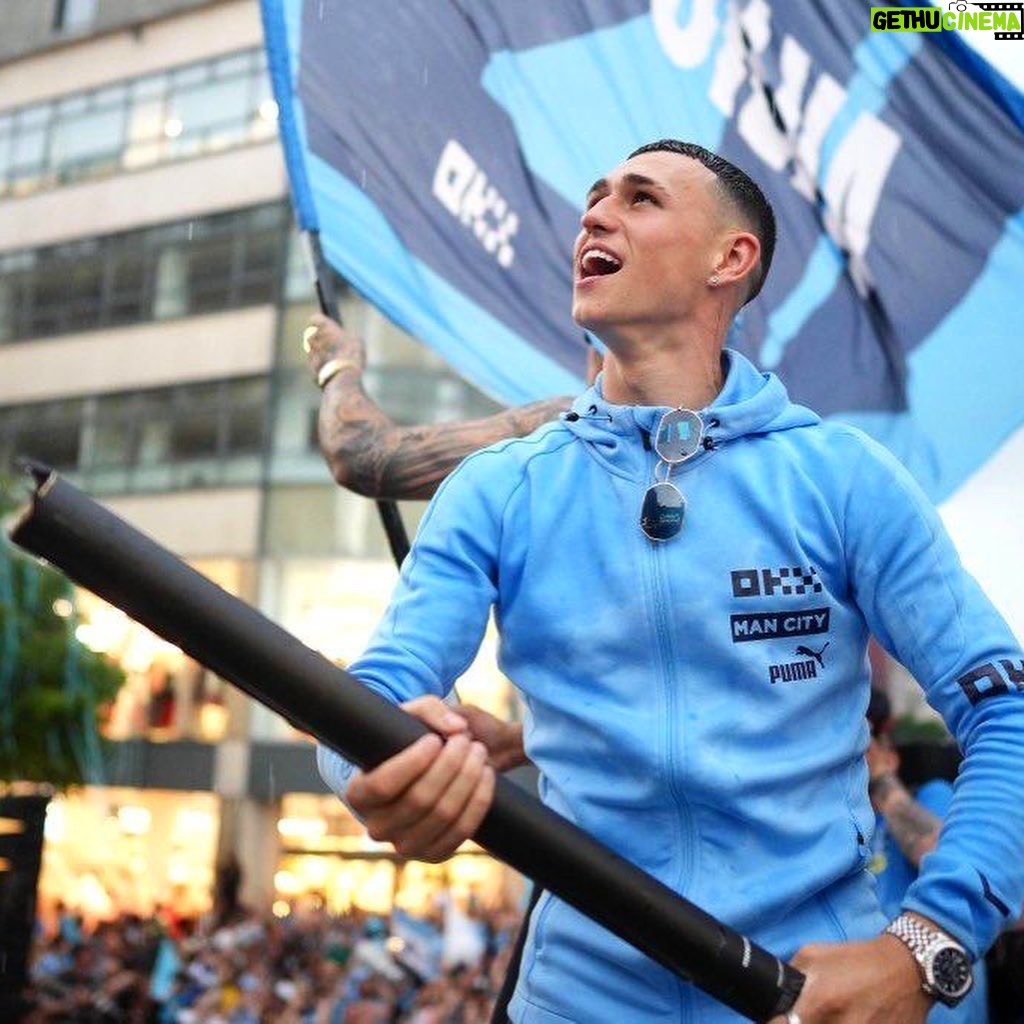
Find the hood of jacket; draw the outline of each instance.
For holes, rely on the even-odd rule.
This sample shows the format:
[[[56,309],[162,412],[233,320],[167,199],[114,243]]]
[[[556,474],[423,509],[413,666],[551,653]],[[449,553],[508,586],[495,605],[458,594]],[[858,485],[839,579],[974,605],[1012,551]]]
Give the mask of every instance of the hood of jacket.
[[[775,374],[761,372],[739,352],[726,348],[722,355],[727,369],[723,388],[709,406],[697,411],[704,422],[705,445],[718,449],[741,438],[817,424],[821,419],[809,409],[791,402],[783,384]],[[609,402],[602,396],[602,375],[578,398],[562,417],[564,426],[592,446],[594,452],[611,470],[630,476],[647,470],[645,454],[651,447],[650,439],[662,417],[672,407],[619,405]]]

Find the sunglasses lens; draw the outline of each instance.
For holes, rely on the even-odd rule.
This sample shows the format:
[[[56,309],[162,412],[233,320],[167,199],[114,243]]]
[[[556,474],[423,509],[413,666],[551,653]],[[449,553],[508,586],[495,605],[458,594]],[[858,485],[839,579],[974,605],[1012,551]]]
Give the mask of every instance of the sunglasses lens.
[[[697,452],[701,445],[703,434],[703,422],[697,413],[684,409],[674,409],[662,416],[655,439],[655,451],[662,460],[672,464],[678,463],[690,457]]]
[[[651,486],[645,494],[641,515],[641,529],[651,540],[662,541],[671,539],[679,533],[684,519],[686,504],[685,499],[679,490],[672,483],[658,483]]]

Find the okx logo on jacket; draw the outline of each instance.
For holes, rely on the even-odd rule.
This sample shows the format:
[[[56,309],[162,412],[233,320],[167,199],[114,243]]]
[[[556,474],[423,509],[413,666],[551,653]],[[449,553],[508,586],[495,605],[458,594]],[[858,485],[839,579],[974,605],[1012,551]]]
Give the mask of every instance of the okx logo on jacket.
[[[440,352],[458,371],[500,400],[516,403],[579,389],[584,367],[584,340],[570,319],[571,251],[585,190],[637,145],[667,136],[698,142],[737,163],[762,185],[776,209],[781,237],[763,294],[745,310],[730,342],[764,368],[777,371],[796,400],[865,428],[900,456],[934,499],[948,495],[1024,418],[1024,389],[1015,359],[1016,327],[1024,308],[1024,97],[968,49],[955,33],[872,33],[869,3],[858,0],[590,0],[586,3],[507,4],[489,0],[262,0],[266,36],[297,215],[303,229],[318,230],[328,261],[386,314]]]

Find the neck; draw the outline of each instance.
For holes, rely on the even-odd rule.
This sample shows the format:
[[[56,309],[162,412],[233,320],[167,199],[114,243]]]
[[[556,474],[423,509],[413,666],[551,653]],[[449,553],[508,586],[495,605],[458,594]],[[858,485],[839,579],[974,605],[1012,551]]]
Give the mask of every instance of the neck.
[[[720,293],[683,319],[658,323],[649,321],[622,325],[600,333],[609,350],[604,362],[602,394],[612,404],[679,407],[696,411],[709,406],[723,388],[722,352],[732,315],[726,304],[725,296]]]
[[[697,411],[709,405],[720,392],[724,383],[720,345],[705,345],[680,347],[636,346],[610,348],[604,362],[602,384],[602,392],[605,399],[613,404],[629,405],[681,407]]]

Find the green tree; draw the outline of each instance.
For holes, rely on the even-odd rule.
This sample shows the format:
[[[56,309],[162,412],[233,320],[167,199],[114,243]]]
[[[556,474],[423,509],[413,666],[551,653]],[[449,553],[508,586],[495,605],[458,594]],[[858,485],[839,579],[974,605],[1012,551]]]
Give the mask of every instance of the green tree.
[[[58,791],[86,781],[100,781],[102,758],[97,712],[115,697],[125,678],[122,670],[109,659],[88,649],[75,638],[76,621],[72,589],[65,576],[14,549],[4,531],[0,544],[0,781],[25,781],[43,783]],[[0,481],[0,517],[5,517],[16,509],[11,482]]]
[[[114,699],[125,677],[119,666],[76,640],[73,590],[64,576],[13,548],[5,530],[0,531],[0,817],[21,824],[0,834],[0,953],[7,967],[0,975],[0,1019],[17,1019],[35,913],[35,896],[42,850],[45,808],[52,794],[83,782],[102,782],[103,759],[99,723],[100,710]],[[17,490],[9,479],[0,478],[0,522],[6,522],[17,507]]]

